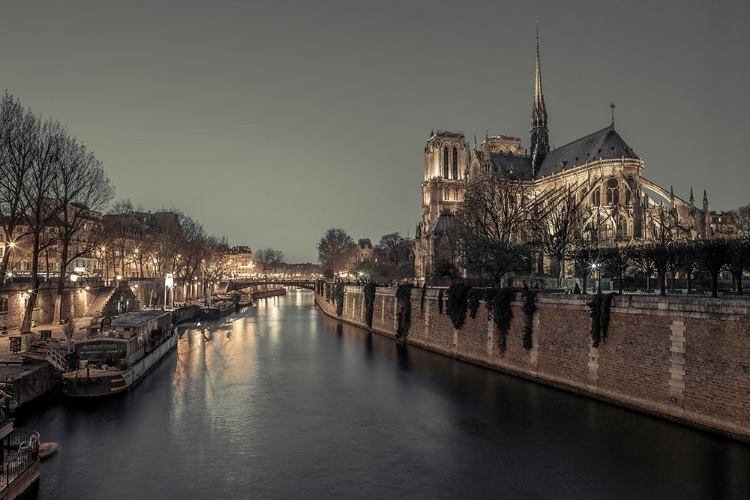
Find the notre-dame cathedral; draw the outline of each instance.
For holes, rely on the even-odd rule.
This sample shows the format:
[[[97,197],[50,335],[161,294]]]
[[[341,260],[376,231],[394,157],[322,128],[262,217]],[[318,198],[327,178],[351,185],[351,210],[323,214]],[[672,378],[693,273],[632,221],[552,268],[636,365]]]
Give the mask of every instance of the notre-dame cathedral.
[[[537,32],[535,87],[531,118],[530,147],[525,149],[520,138],[504,135],[488,136],[479,144],[470,145],[462,132],[439,131],[431,133],[424,150],[425,176],[422,185],[422,217],[417,227],[415,245],[415,274],[419,283],[433,276],[436,266],[442,261],[449,260],[450,230],[456,210],[463,200],[466,183],[478,172],[489,172],[518,179],[537,195],[564,190],[577,198],[584,211],[586,230],[594,231],[600,244],[608,246],[643,243],[653,239],[667,217],[675,238],[695,239],[706,238],[709,232],[708,200],[704,190],[701,208],[695,206],[692,190],[687,202],[643,177],[644,162],[615,130],[613,105],[612,122],[606,127],[555,149],[550,149],[546,107],[543,95],[538,33]]]

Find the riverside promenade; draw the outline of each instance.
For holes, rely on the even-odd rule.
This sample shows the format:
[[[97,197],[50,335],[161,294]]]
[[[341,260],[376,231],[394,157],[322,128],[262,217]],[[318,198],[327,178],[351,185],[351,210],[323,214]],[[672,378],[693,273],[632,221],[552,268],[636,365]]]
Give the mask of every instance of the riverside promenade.
[[[6,400],[7,409],[13,411],[54,391],[59,382],[59,377],[53,366],[48,361],[24,359],[21,353],[14,353],[10,351],[11,337],[22,337],[19,328],[9,330],[7,334],[0,336],[0,388],[5,394],[2,399]],[[50,325],[35,326],[30,333],[24,335],[31,338],[22,340],[22,344],[31,344],[41,340],[41,330],[48,330],[52,332],[52,338],[65,338],[63,329],[64,325]],[[91,317],[74,318],[74,332],[73,339],[86,338],[86,328],[96,319]],[[6,399],[10,396],[12,401]]]

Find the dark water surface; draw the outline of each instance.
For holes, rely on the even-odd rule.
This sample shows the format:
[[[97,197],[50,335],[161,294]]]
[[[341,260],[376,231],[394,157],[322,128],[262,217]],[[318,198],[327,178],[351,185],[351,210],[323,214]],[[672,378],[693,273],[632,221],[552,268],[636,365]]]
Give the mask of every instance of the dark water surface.
[[[187,326],[176,351],[126,396],[87,404],[62,399],[34,415],[19,419],[16,425],[41,431],[42,441],[59,441],[60,451],[43,464],[38,499],[393,498],[663,498],[750,499],[750,446],[410,347],[324,317],[315,308],[311,292],[290,292],[287,297],[262,300],[256,308],[210,323],[214,339],[203,343],[199,327]]]

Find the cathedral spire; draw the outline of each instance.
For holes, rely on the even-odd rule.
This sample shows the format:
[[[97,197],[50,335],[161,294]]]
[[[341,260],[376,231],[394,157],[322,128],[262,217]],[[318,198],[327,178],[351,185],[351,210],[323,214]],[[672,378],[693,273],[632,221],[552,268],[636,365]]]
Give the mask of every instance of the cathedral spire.
[[[533,174],[536,174],[544,158],[549,151],[549,139],[547,125],[547,113],[543,93],[541,75],[541,69],[539,43],[538,21],[537,23],[536,46],[535,94],[531,120],[531,158]]]

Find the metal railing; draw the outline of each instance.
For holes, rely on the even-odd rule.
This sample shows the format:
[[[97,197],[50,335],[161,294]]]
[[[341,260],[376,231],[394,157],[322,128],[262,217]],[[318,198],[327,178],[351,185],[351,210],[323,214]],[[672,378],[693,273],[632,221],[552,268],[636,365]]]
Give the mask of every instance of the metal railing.
[[[24,429],[14,429],[11,433],[2,440],[3,456],[9,456],[4,461],[0,469],[0,493],[11,484],[19,477],[30,468],[39,463],[39,433]]]

